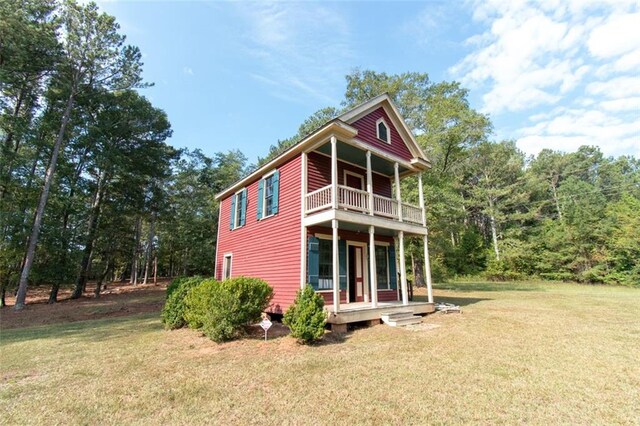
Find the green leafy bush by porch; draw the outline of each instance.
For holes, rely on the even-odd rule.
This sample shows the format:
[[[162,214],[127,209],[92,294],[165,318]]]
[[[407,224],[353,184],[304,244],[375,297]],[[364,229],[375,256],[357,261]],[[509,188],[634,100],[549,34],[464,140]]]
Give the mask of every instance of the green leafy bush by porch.
[[[180,277],[173,280],[167,288],[167,297],[161,315],[162,321],[167,329],[175,329],[180,328],[186,325],[186,321],[184,316],[185,312],[185,298],[191,289],[197,286],[205,279],[199,275],[194,277]]]
[[[307,344],[315,341],[319,339],[323,336],[327,317],[324,307],[324,299],[314,291],[311,285],[306,285],[303,289],[298,291],[295,301],[287,310],[282,322],[290,328],[292,336],[301,342]]]
[[[220,282],[213,280],[205,280],[198,286],[190,290],[185,301],[186,308],[185,318],[189,327],[200,330],[207,336],[217,342],[227,341],[241,336],[244,332],[246,326],[259,320],[262,313],[268,306],[273,296],[273,289],[264,281],[258,278],[242,277],[237,277]]]

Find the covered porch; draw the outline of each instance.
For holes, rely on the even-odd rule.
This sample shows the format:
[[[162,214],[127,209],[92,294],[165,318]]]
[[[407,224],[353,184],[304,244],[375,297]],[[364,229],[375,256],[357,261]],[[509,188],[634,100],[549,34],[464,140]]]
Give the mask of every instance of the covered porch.
[[[433,302],[424,198],[421,175],[423,168],[393,156],[352,141],[340,143],[336,136],[331,136],[328,142],[302,153],[302,216],[301,285],[310,284],[308,266],[309,227],[320,226],[326,229],[325,239],[330,241],[331,275],[320,282],[333,288],[317,286],[324,293],[331,324],[342,324],[379,319],[381,314],[390,310],[411,309],[418,313],[433,312]],[[405,242],[406,237],[418,237],[423,239],[425,276],[427,283],[428,302],[410,304],[408,297],[408,285],[406,273]],[[392,270],[398,272],[397,283],[401,300],[391,302],[377,300],[379,292],[376,259],[376,238],[381,235],[393,237],[389,246],[398,248],[389,252],[389,262],[394,264]],[[351,245],[359,245],[363,249],[356,252],[358,258],[364,258],[360,265],[363,271],[361,280],[357,277],[356,281],[366,283],[362,292],[364,300],[344,298],[344,289],[341,285],[349,273],[340,270],[340,251]],[[327,156],[330,163],[329,183],[309,193],[309,153],[316,149]],[[403,202],[400,182],[401,176],[418,175],[419,207]],[[339,160],[362,167],[365,175],[361,179],[360,189],[349,186],[346,171],[343,186],[339,183]],[[387,197],[374,193],[373,172],[390,177],[392,184]],[[367,237],[362,242],[344,241],[338,236],[344,229]]]

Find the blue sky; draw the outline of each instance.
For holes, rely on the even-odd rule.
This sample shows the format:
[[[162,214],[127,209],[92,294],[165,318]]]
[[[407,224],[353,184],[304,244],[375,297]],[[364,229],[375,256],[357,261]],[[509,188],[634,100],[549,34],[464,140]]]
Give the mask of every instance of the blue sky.
[[[438,1],[414,2],[328,2],[98,1],[100,8],[116,17],[131,44],[139,46],[143,53],[146,80],[156,85],[142,92],[168,114],[175,133],[170,142],[177,147],[199,148],[208,155],[237,147],[252,161],[266,154],[271,144],[295,134],[301,121],[324,106],[339,106],[345,90],[345,75],[357,67],[390,73],[409,71],[428,73],[432,81],[457,80],[470,90],[471,106],[490,115],[495,129],[492,139],[515,138],[521,150],[533,155],[543,148],[573,151],[583,144],[598,145],[606,155],[630,154],[640,158],[640,0],[569,0],[515,1],[484,0],[460,2]]]

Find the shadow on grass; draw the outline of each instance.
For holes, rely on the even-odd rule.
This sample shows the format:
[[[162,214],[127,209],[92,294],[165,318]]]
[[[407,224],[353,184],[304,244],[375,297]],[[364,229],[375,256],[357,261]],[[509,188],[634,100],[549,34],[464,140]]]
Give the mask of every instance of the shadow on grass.
[[[437,296],[433,298],[436,303],[451,303],[460,306],[466,306],[474,304],[482,301],[489,300],[493,300],[490,298],[464,297],[447,296]],[[414,296],[414,301],[419,302],[427,302],[428,300],[426,296]]]
[[[544,291],[543,287],[537,284],[524,282],[452,282],[450,283],[442,283],[434,284],[434,289],[444,290],[448,290],[466,292],[479,292],[483,291],[488,292],[513,291]]]
[[[157,313],[147,313],[131,316],[97,320],[90,320],[68,323],[38,326],[17,329],[1,330],[0,345],[4,346],[9,344],[44,339],[64,339],[65,343],[83,343],[100,342],[116,338],[125,337],[135,333],[158,331],[164,329]]]

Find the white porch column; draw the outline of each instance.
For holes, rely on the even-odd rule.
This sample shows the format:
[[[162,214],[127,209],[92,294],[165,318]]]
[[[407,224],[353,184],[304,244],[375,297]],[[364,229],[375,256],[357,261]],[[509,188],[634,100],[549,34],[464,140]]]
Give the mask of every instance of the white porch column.
[[[332,258],[333,286],[333,312],[338,314],[340,307],[340,295],[339,272],[339,260],[338,237],[338,222],[335,218],[332,221]]]
[[[372,179],[371,156],[371,152],[367,150],[366,154],[367,176],[367,189],[369,196],[369,214],[373,216],[374,214],[374,208],[373,185]]]
[[[426,227],[426,213],[424,200],[423,185],[422,178],[422,174],[421,172],[418,176],[419,196],[419,201],[421,209],[422,219],[422,225]]]
[[[337,140],[335,136],[331,136],[331,176],[332,194],[331,192],[332,200],[332,208],[337,210],[338,206],[338,174],[337,151]]]
[[[377,299],[377,272],[376,268],[375,247],[375,226],[369,226],[369,255],[370,277],[371,301],[371,307],[376,309],[378,300]]]
[[[425,277],[427,286],[428,300],[431,303],[433,303],[432,285],[429,256],[428,249],[428,236],[424,234],[423,238],[424,250],[424,257]],[[425,206],[423,189],[422,174],[418,174],[419,194],[419,200],[422,212],[422,223],[425,228],[426,226],[426,206]]]
[[[400,189],[399,166],[400,165],[396,162],[394,163],[395,181],[396,197],[398,213],[398,219],[401,223],[403,221],[402,212],[402,202]]]
[[[424,251],[424,256],[425,274],[427,287],[428,301],[429,303],[433,303],[432,281],[431,277],[430,264],[428,249],[428,239],[427,235],[423,235]]]
[[[402,293],[402,301],[403,305],[408,305],[409,301],[408,300],[408,290],[406,272],[406,265],[404,247],[404,232],[399,230],[399,240],[400,262],[401,285]]]
[[[307,152],[302,152],[301,175],[301,247],[300,270],[300,282],[301,290],[306,285],[307,277],[306,265],[307,249],[307,230],[304,221],[306,214],[306,196],[308,189],[307,177],[308,163]]]

